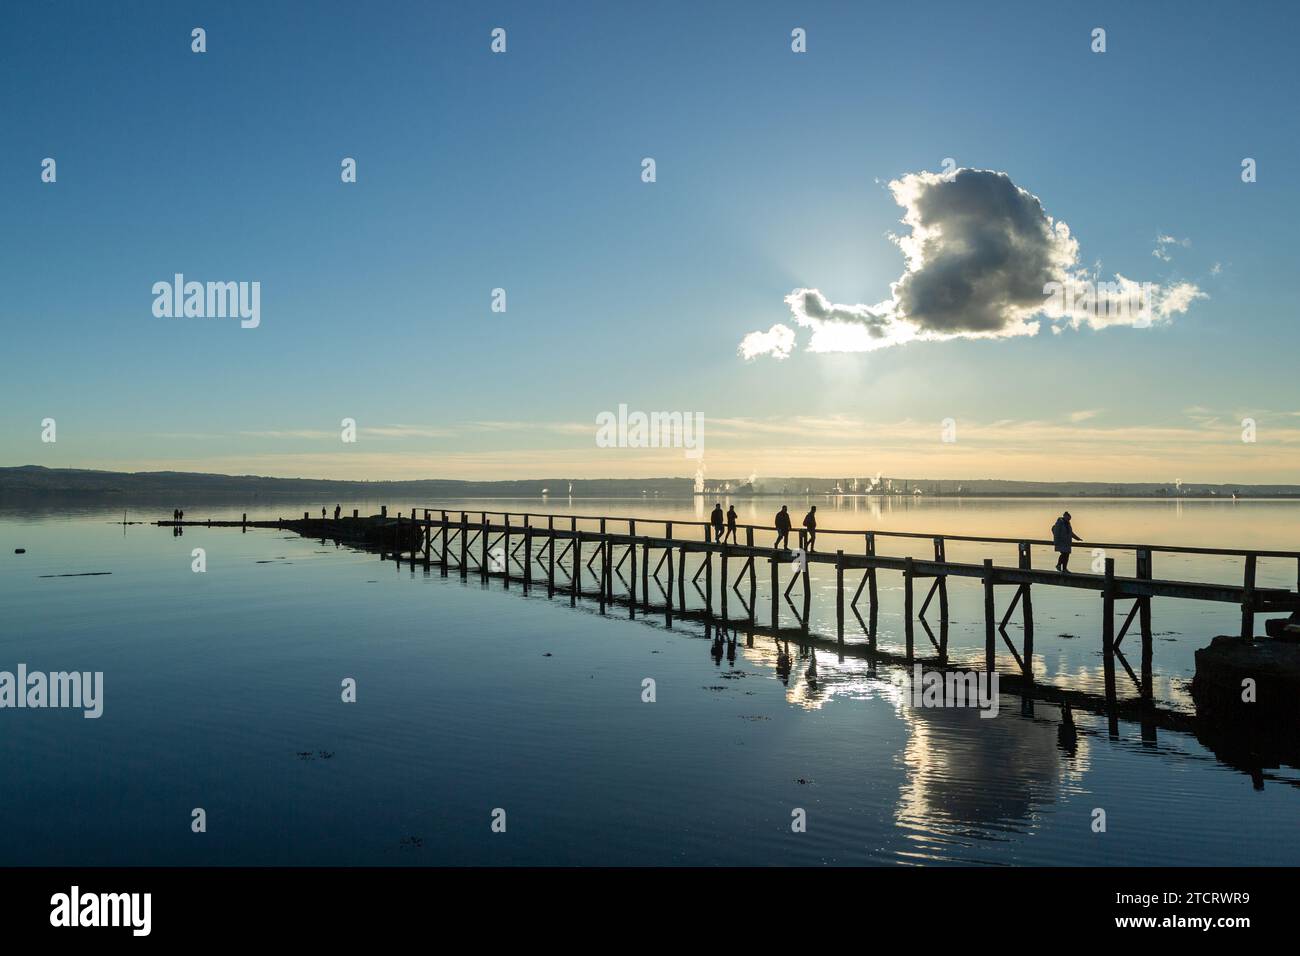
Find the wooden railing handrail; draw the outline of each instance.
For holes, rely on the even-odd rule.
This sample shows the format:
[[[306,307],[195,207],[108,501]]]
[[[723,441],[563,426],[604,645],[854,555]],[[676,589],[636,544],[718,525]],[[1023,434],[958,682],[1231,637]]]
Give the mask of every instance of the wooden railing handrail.
[[[1147,551],[1155,553],[1218,555],[1236,557],[1266,557],[1300,559],[1300,550],[1292,551],[1261,549],[1233,549],[1088,541],[1074,541],[1075,546],[1122,551]],[[862,536],[866,535],[934,541],[1016,545],[1021,544],[1052,546],[1054,542],[1049,539],[981,536],[863,529],[857,530],[829,528],[818,526],[817,535]],[[562,518],[580,521],[613,521],[696,527],[711,527],[711,522],[689,519],[599,515],[471,509],[446,509],[448,513],[548,519]],[[775,531],[774,526],[737,523],[736,528]],[[792,531],[798,531],[799,527],[792,513]],[[441,513],[441,508],[420,509]]]

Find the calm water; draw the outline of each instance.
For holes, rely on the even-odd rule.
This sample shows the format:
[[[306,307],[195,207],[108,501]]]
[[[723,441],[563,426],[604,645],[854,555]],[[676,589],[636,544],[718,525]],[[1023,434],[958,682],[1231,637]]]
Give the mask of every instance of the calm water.
[[[1127,722],[1112,740],[1102,718],[1077,714],[1080,736],[1073,755],[1057,746],[1058,708],[1004,696],[998,718],[984,721],[973,711],[911,708],[903,671],[794,646],[786,669],[771,638],[717,645],[701,625],[598,613],[595,602],[446,577],[274,530],[121,528],[121,511],[0,512],[0,669],[104,671],[104,716],[88,721],[77,711],[0,709],[5,786],[0,789],[0,864],[800,864],[925,863],[1066,864],[1299,863],[1300,771],[1266,770],[1262,790],[1186,735],[1162,731],[1153,743]],[[1064,505],[1086,539],[1232,547],[1296,548],[1300,502],[981,501],[875,502],[818,500],[823,527],[1043,537]],[[1100,688],[1100,600],[1093,593],[1037,590],[1036,670],[1062,687]],[[1167,707],[1185,707],[1194,649],[1240,625],[1232,607],[1155,601],[1157,694]],[[703,518],[695,502],[446,502],[455,508]],[[976,583],[952,581],[952,657],[982,659],[982,599]],[[1230,559],[1157,556],[1157,576],[1236,581],[1241,567]],[[882,575],[882,644],[900,644],[901,582]],[[814,574],[813,629],[834,635],[833,575]],[[950,559],[1013,562],[1014,550],[950,545]],[[1295,585],[1295,562],[1262,562],[1260,584]],[[250,509],[250,518],[318,512],[324,501]],[[737,503],[743,521],[769,521],[776,502]],[[242,508],[188,505],[186,519],[235,516]],[[208,833],[191,833],[192,808],[207,810]],[[356,678],[358,702],[341,703],[340,681]],[[791,833],[791,809],[807,811],[807,833]],[[490,832],[493,808],[506,810],[507,833]],[[1107,810],[1107,833],[1091,832],[1092,810]],[[193,548],[206,549],[207,573],[191,572]],[[641,703],[642,680],[656,680],[657,702]],[[133,519],[170,516],[170,505],[131,514]],[[904,543],[881,543],[881,553],[908,553]],[[1119,573],[1131,573],[1132,554],[1119,554]],[[370,514],[378,503],[341,502]],[[42,576],[110,571],[94,578]]]

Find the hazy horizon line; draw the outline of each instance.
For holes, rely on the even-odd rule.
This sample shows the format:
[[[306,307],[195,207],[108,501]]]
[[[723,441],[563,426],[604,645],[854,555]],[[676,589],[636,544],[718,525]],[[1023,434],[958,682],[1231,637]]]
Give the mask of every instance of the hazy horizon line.
[[[0,471],[39,470],[52,473],[71,472],[138,477],[162,475],[279,481],[325,482],[349,484],[407,484],[423,482],[442,482],[464,484],[512,484],[554,482],[616,482],[620,483],[693,482],[695,475],[622,477],[616,476],[581,477],[560,475],[545,475],[521,478],[457,478],[433,476],[418,478],[340,478],[303,475],[277,475],[199,471],[168,469],[129,471],[101,468],[66,466],[55,467],[29,463],[20,465],[0,465]],[[938,485],[991,482],[1026,485],[1088,485],[1099,486],[1148,485],[1174,488],[1195,486],[1252,488],[1257,487],[1283,487],[1300,489],[1300,482],[1239,482],[1228,480],[1217,481],[1056,479],[983,477],[942,478],[908,475],[875,475],[874,479]],[[755,476],[757,486],[766,481],[806,480],[822,482],[841,481],[845,477],[853,479],[853,475],[836,477],[824,474],[786,474],[788,475],[719,477],[707,479],[712,491],[717,491],[716,484],[724,483],[745,485]],[[873,480],[872,476],[856,476],[857,480]]]

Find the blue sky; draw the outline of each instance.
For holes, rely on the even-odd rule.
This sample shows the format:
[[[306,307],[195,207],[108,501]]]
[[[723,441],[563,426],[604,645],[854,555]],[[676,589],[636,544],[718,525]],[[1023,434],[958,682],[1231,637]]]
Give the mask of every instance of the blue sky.
[[[690,474],[680,451],[595,448],[595,415],[619,406],[704,413],[710,474],[859,474],[1121,480],[1300,481],[1294,228],[1300,201],[1289,162],[1298,152],[1293,5],[1184,3],[871,5],[856,3],[293,4],[234,3],[31,4],[7,7],[0,22],[0,243],[3,364],[0,463],[346,477],[513,477]],[[937,172],[946,156],[966,168],[1004,172],[1078,240],[1080,264],[1144,281],[1192,284],[1206,296],[1154,328],[1077,329],[1026,337],[917,342],[879,351],[740,358],[736,346],[748,332],[791,321],[784,298],[797,288],[819,288],[833,303],[880,303],[903,272],[899,209],[886,184],[910,173]],[[189,279],[261,282],[261,323],[153,316],[151,286],[179,271]],[[340,444],[341,418],[357,420],[362,440]],[[1152,255],[1159,235],[1177,238],[1168,262]],[[508,53],[490,53],[490,30],[507,29]],[[340,182],[341,158],[357,159],[358,183]],[[1258,442],[1240,442],[1240,420],[1257,419]],[[808,53],[791,53],[792,28],[807,29]],[[943,418],[958,421],[958,442],[938,441]],[[1258,160],[1258,182],[1241,182],[1242,157]],[[190,52],[193,27],[207,30],[207,53]],[[57,183],[40,182],[43,158],[57,159]],[[641,158],[656,159],[657,182],[641,182]],[[1107,52],[1090,51],[1092,28],[1107,30]],[[58,421],[57,443],[40,442],[45,417]],[[495,287],[507,289],[507,312],[489,310]]]

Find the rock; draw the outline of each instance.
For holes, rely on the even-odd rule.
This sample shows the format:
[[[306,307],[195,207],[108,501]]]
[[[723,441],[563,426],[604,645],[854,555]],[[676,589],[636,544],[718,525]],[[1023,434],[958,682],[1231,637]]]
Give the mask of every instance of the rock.
[[[1273,754],[1289,760],[1300,753],[1300,642],[1264,639],[1247,641],[1235,636],[1217,636],[1209,646],[1196,650],[1196,672],[1191,687],[1198,718],[1216,738],[1225,738],[1231,749]]]
[[[16,548],[14,551],[15,554],[25,554],[27,549],[23,548]]]

